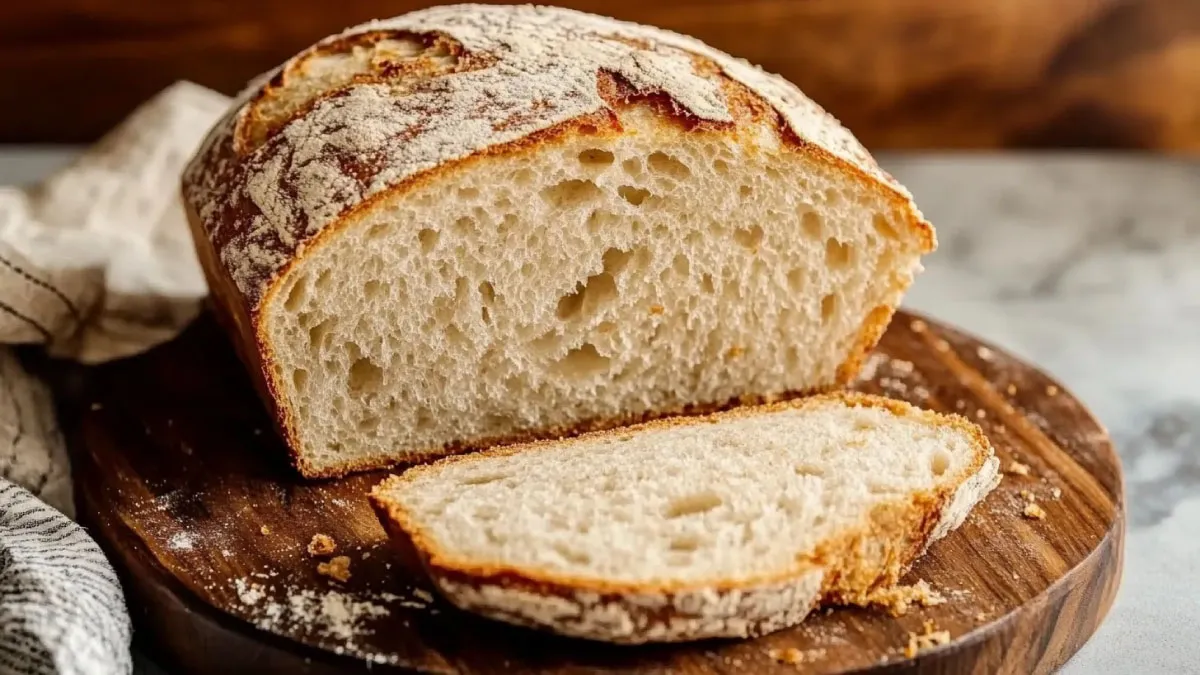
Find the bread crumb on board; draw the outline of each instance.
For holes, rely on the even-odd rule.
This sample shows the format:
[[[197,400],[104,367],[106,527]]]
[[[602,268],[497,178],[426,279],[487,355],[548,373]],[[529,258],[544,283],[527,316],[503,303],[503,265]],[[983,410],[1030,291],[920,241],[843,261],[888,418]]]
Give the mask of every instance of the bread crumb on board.
[[[1006,470],[1007,473],[1022,476],[1030,476],[1030,466],[1014,460],[1011,462]]]
[[[348,581],[351,575],[350,570],[350,561],[349,556],[337,556],[326,562],[319,563],[317,567],[317,572],[322,575],[327,576],[340,582],[344,582]]]
[[[892,617],[904,616],[914,604],[923,607],[931,607],[946,603],[944,596],[934,590],[926,580],[922,579],[911,585],[898,585],[874,590],[866,596],[865,604],[886,609]]]
[[[910,322],[910,329],[915,333],[923,333],[927,328],[927,324],[923,321],[919,319],[915,319]]]
[[[260,534],[265,536],[270,534],[271,533],[271,529],[266,525],[262,525],[260,528]]]
[[[778,663],[796,666],[824,658],[827,651],[823,648],[812,649],[803,651],[793,647],[782,649],[770,649],[767,653],[770,658]]]
[[[987,347],[983,346],[979,346],[977,349],[977,355],[981,360],[988,361],[992,360],[994,356],[994,352]]]
[[[948,630],[936,630],[933,620],[925,620],[923,628],[923,632],[919,634],[910,632],[908,642],[904,650],[905,658],[913,658],[919,653],[939,646],[947,644],[952,640]]]
[[[323,533],[313,534],[313,536],[307,547],[307,552],[312,556],[325,556],[330,555],[336,551],[337,546],[335,540],[331,537]]]
[[[1059,388],[1054,385],[1048,385],[1045,390],[1046,395],[1050,397],[1056,396],[1059,392]]]
[[[1056,500],[1060,499],[1062,495],[1062,489],[1056,486],[1051,488],[1051,492],[1052,498]]]
[[[1045,518],[1047,514],[1041,506],[1033,502],[1029,502],[1025,507],[1022,514],[1027,518],[1041,520]]]
[[[1009,383],[1006,388],[1006,393],[1011,396],[1017,394],[1017,389],[1015,384]]]

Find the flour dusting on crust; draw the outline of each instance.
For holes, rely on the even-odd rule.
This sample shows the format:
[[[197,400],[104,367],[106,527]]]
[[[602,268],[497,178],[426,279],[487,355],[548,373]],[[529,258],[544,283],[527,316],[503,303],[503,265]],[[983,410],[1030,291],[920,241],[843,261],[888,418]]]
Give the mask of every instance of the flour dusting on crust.
[[[560,8],[525,6],[458,5],[437,7],[358,26],[318,43],[246,89],[228,117],[215,128],[185,174],[185,191],[220,259],[251,308],[257,307],[272,279],[324,228],[367,200],[422,173],[571,122],[592,119],[601,127],[615,118],[602,93],[602,73],[634,91],[634,95],[666,95],[674,115],[715,128],[732,128],[737,122],[727,77],[773,108],[795,139],[840,159],[907,200],[908,192],[881,170],[851,133],[787,81],[680,34]]]

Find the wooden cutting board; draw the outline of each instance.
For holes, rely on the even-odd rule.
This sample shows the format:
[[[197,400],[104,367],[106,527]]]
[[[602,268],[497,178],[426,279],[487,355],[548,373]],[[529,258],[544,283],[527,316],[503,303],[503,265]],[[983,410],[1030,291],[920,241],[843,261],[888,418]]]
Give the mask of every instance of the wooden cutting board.
[[[877,609],[840,608],[822,612],[799,627],[750,641],[718,641],[670,646],[618,647],[550,636],[465,615],[419,589],[400,566],[364,496],[385,472],[321,482],[301,482],[286,464],[282,448],[231,349],[206,316],[175,341],[135,359],[59,376],[81,517],[120,571],[140,643],[154,650],[171,672],[260,672],[325,673],[396,669],[432,673],[779,673],[796,672],[1031,673],[1051,671],[1066,661],[1094,631],[1113,600],[1120,578],[1124,530],[1121,469],[1105,430],[1065,388],[1031,366],[956,330],[902,312],[894,320],[857,388],[964,415],[983,426],[1007,470],[1017,461],[1030,468],[1027,476],[1010,473],[961,528],[933,547],[905,581],[927,580],[947,601],[897,618]],[[316,533],[328,534],[351,560],[349,581],[341,584],[319,574],[305,547]],[[953,640],[910,659],[903,654],[911,633],[923,633],[927,620]],[[1022,515],[1030,500],[1045,510],[1044,520]]]

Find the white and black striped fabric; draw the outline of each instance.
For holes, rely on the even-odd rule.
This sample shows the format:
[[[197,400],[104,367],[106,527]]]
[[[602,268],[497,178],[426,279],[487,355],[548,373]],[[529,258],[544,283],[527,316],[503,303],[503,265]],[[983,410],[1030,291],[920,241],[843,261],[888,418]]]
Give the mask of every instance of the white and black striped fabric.
[[[48,387],[25,370],[9,345],[38,345],[54,356],[91,364],[136,354],[175,336],[198,312],[206,287],[192,247],[177,187],[182,166],[230,101],[225,96],[188,83],[179,83],[162,92],[69,166],[30,189],[0,186],[0,675],[60,674],[121,675],[132,672],[129,619],[119,581],[97,544],[74,521],[68,460]]]
[[[97,545],[78,525],[22,488],[0,478],[0,627],[0,673],[19,675],[104,674],[123,675],[132,671],[130,652],[131,630],[120,586],[112,569]]]

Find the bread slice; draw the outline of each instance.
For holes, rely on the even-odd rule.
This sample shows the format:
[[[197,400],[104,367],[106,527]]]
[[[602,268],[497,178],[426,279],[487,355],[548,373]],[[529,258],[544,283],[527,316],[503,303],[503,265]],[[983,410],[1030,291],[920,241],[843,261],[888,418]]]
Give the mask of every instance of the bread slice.
[[[657,416],[834,387],[852,380],[935,241],[933,232],[902,187],[883,171],[849,132],[789,83],[687,37],[556,7],[441,6],[357,27],[316,44],[246,90],[189,166],[183,182],[195,238],[217,305],[304,475],[327,476],[507,442],[605,427]]]
[[[853,394],[833,394],[698,417],[676,418],[564,440],[501,448],[414,468],[380,483],[370,498],[390,536],[453,605],[497,619],[591,639],[627,643],[755,636],[799,623],[820,602],[863,602],[871,591],[892,585],[929,544],[954,529],[998,482],[998,460],[979,429],[961,417],[935,414],[889,399]]]

